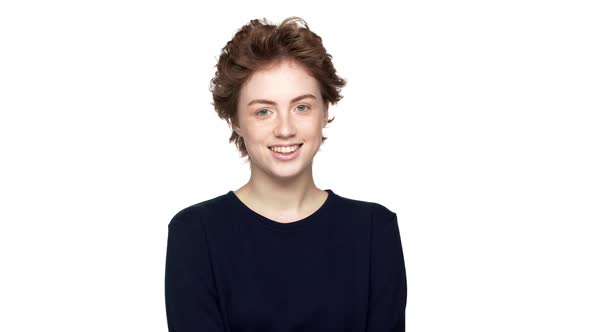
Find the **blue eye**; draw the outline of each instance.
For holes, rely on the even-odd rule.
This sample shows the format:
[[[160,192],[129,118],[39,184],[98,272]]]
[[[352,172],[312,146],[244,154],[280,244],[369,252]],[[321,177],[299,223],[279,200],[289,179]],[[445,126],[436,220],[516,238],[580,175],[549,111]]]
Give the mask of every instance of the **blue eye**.
[[[260,112],[264,111],[268,111],[268,109],[263,109],[261,110],[256,113],[257,115],[261,113]]]
[[[311,107],[307,105],[302,104],[297,106],[298,110],[303,111],[307,111],[305,110],[311,109]],[[262,109],[255,113],[257,115],[267,115],[260,112],[266,111],[270,111],[267,109]],[[305,108],[303,109],[299,108],[302,106]]]

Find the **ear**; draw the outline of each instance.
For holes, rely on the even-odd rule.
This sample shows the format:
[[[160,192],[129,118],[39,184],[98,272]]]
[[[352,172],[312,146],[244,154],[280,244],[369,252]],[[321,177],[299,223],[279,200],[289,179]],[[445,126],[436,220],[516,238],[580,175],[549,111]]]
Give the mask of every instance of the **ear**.
[[[240,136],[242,136],[241,129],[237,120],[238,119],[232,119],[231,122],[231,126],[233,131],[234,131]]]
[[[326,127],[327,123],[328,125],[329,115],[329,104],[327,101],[324,105],[323,122],[323,127]]]

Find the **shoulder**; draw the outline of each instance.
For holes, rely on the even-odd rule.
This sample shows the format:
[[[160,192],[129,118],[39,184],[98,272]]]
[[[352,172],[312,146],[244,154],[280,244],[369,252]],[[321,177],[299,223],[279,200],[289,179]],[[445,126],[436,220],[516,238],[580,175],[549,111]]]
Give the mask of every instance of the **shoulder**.
[[[382,204],[372,201],[349,198],[350,197],[337,196],[339,197],[338,210],[343,210],[348,215],[358,215],[359,213],[366,216],[371,219],[374,224],[378,227],[380,225],[397,224],[397,214]]]
[[[374,239],[381,243],[386,243],[386,245],[401,245],[401,240],[400,231],[397,218],[397,214],[380,203],[372,202],[372,211],[371,224]]]
[[[372,209],[373,213],[373,219],[377,220],[381,220],[387,222],[392,222],[397,223],[397,214],[385,206],[379,203],[375,202],[371,202]]]
[[[207,214],[214,213],[225,208],[225,206],[227,195],[218,195],[218,196],[184,207],[175,213],[168,224],[168,228],[181,225],[190,226],[201,222],[201,219]]]
[[[343,214],[347,220],[359,219],[358,225],[362,225],[364,229],[369,230],[372,245],[375,249],[376,255],[381,255],[385,253],[392,256],[395,253],[401,253],[401,237],[397,219],[397,214],[383,204],[377,202],[357,199],[345,198],[338,201]],[[391,261],[391,256],[379,259],[383,261]]]
[[[397,222],[397,214],[383,204],[377,202],[364,200],[345,198],[343,201],[349,206],[357,210],[361,209],[367,214],[371,222],[371,225],[374,231],[378,232],[382,231],[389,232],[393,231],[397,232],[398,227]]]
[[[339,211],[341,211],[346,215],[356,215],[361,214],[366,215],[370,215],[372,207],[372,202],[339,195],[335,194],[336,199],[333,208]]]

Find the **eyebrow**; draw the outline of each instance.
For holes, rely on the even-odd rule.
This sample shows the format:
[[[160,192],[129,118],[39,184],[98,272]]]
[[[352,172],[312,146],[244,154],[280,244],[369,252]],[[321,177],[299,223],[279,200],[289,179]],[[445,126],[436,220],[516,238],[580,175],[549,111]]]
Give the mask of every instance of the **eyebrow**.
[[[277,105],[277,103],[273,101],[264,99],[255,99],[251,101],[250,101],[247,106],[249,106],[256,103],[267,104],[273,105]],[[306,98],[310,98],[317,99],[317,97],[315,95],[311,94],[306,94],[299,96],[292,99],[291,102],[292,103],[293,103]]]

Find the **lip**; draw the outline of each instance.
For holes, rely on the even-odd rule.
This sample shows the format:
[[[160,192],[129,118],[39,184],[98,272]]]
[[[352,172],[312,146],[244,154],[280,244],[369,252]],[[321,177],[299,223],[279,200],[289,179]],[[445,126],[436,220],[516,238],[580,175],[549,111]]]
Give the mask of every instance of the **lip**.
[[[301,145],[304,143],[293,143],[289,144],[277,144],[269,146],[270,147],[287,147],[295,145]]]
[[[297,157],[300,153],[303,144],[300,144],[302,145],[293,152],[287,155],[276,152],[271,150],[270,147],[268,148],[272,155],[277,159],[282,161],[286,161],[291,160]]]

